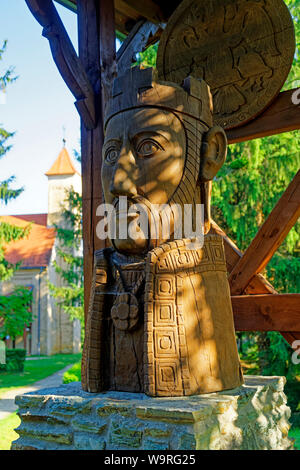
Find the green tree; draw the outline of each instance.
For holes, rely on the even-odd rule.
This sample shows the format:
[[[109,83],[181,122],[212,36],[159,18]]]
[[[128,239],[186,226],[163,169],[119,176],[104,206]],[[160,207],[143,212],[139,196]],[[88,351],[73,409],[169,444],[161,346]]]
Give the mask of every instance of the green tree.
[[[0,296],[0,319],[2,320],[0,323],[0,339],[3,340],[8,336],[14,340],[18,336],[23,334],[24,328],[32,322],[32,314],[31,310],[32,298],[32,291],[22,286],[14,287],[12,294],[7,296]]]
[[[59,276],[62,285],[58,286],[49,282],[50,294],[57,300],[57,304],[63,308],[64,312],[68,314],[72,320],[76,318],[80,320],[82,334],[84,330],[84,298],[83,275],[82,235],[82,200],[81,195],[72,188],[66,191],[66,198],[63,204],[64,226],[56,225],[57,235],[59,242],[57,251],[58,261],[54,261],[54,267]]]
[[[32,320],[32,315],[30,307],[32,300],[32,293],[27,289],[18,285],[9,296],[0,296],[0,339],[4,339],[8,335],[14,340],[18,335],[22,334],[25,326],[30,324]],[[30,230],[30,224],[24,228],[17,227],[0,220],[0,281],[5,281],[11,278],[15,271],[21,263],[15,264],[8,262],[5,258],[5,247],[7,244],[27,236]],[[13,189],[12,186],[16,178],[12,176],[0,182],[0,204],[6,204],[11,200],[19,196],[24,188]],[[14,133],[6,130],[0,125],[0,159],[4,157],[10,149],[12,145],[7,142],[13,137]],[[15,81],[17,77],[14,74],[14,69],[11,67],[0,76],[0,92],[5,93],[7,85]],[[7,41],[3,41],[3,45],[0,49],[0,62],[7,47]]]
[[[7,223],[0,221],[0,282],[9,279],[13,274],[15,270],[19,266],[9,263],[5,258],[5,246],[6,244],[26,236],[29,231],[29,227],[22,228],[13,226]],[[6,204],[11,200],[19,196],[23,190],[23,188],[13,189],[12,184],[15,180],[14,176],[0,182],[0,204]],[[7,143],[13,137],[14,133],[6,131],[0,124],[0,159],[4,157],[11,148],[11,144]],[[16,80],[16,77],[14,73],[14,69],[11,67],[0,75],[0,92],[4,93],[8,85]],[[0,62],[2,59],[7,46],[7,41],[3,41],[3,45],[0,49]]]

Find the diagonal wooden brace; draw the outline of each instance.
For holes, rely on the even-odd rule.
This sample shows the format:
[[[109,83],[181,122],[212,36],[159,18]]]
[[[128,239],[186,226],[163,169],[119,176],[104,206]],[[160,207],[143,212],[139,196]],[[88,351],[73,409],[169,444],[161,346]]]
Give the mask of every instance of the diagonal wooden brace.
[[[229,277],[229,281],[231,288],[232,295],[241,295],[253,277],[262,271],[296,222],[300,215],[300,170],[296,175],[272,211],[243,255],[231,271]]]
[[[289,316],[297,315],[292,322],[289,317],[289,325],[293,326],[292,331],[286,331],[287,323],[284,323],[285,326],[283,331],[278,328],[284,320],[278,319],[281,315],[283,317],[287,314],[283,308],[281,312],[275,311],[276,321],[273,314],[273,308],[274,304],[271,298],[278,299],[277,292],[269,282],[259,273],[254,275],[246,288],[243,296],[231,296],[235,326],[237,331],[279,331],[282,335],[291,346],[295,340],[300,340],[300,330],[298,333],[297,320],[299,324],[299,294],[292,300],[293,304],[293,309],[288,309]],[[212,221],[210,233],[217,233],[223,237],[227,268],[230,273],[243,255],[236,245],[216,223]]]

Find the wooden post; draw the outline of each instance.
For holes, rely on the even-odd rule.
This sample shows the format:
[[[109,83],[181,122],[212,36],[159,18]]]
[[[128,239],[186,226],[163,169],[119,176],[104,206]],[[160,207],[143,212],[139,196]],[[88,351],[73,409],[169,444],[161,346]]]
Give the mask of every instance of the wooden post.
[[[83,226],[84,268],[84,279],[85,319],[87,314],[92,276],[94,251],[103,248],[104,242],[96,237],[96,209],[102,202],[101,175],[102,148],[103,142],[103,112],[105,105],[104,101],[107,95],[107,85],[110,81],[112,71],[114,67],[115,55],[114,2],[110,0],[77,0],[78,16],[79,55],[93,88],[95,96],[96,118],[96,127],[92,130],[87,129],[81,120],[81,143]]]

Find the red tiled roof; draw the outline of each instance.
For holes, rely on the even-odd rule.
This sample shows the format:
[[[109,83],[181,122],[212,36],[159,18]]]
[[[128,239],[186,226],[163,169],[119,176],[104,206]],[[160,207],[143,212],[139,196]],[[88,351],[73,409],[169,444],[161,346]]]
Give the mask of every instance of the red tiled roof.
[[[58,157],[53,164],[49,170],[45,174],[46,176],[63,175],[71,175],[77,173],[77,171],[73,164],[69,154],[65,147],[64,146]]]
[[[12,215],[12,217],[15,217],[26,221],[35,223],[39,225],[46,226],[47,226],[47,218],[48,214],[46,213],[42,214],[34,214],[16,215]]]
[[[29,235],[24,238],[5,245],[5,259],[11,263],[15,264],[21,261],[22,262],[21,267],[45,267],[49,265],[51,254],[55,239],[56,233],[54,228],[48,228],[44,226],[33,223]],[[0,216],[0,223],[3,222],[20,227],[24,227],[28,226],[28,222],[17,217],[11,216]]]

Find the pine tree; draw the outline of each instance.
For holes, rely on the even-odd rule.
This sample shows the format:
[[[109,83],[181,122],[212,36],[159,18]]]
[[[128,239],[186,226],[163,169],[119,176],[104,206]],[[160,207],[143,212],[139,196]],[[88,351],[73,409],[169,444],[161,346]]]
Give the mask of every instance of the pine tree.
[[[15,270],[19,266],[12,264],[5,260],[5,244],[12,242],[26,236],[28,233],[30,228],[29,226],[24,228],[16,227],[4,222],[0,222],[0,282],[9,279],[13,274]],[[0,204],[6,204],[11,200],[19,196],[23,190],[23,188],[13,189],[11,186],[16,177],[12,176],[4,181],[0,181]],[[0,159],[4,157],[12,146],[7,142],[13,137],[14,133],[6,131],[0,124]],[[8,84],[14,82],[17,78],[14,74],[14,69],[11,67],[0,76],[0,91],[4,93]],[[3,41],[3,45],[0,49],[0,62],[7,47],[7,41]]]
[[[25,326],[31,323],[32,319],[32,315],[30,307],[32,300],[32,292],[26,288],[21,286],[16,286],[9,296],[0,296],[0,318],[1,322],[0,333],[0,340],[5,339],[8,335],[14,339],[23,332]],[[30,224],[24,228],[17,227],[0,220],[0,281],[5,281],[11,278],[21,263],[15,265],[8,262],[5,258],[5,245],[28,235],[30,228]],[[8,204],[9,201],[18,197],[24,189],[22,188],[15,189],[11,187],[16,178],[12,176],[0,182],[0,204]],[[12,146],[6,142],[13,137],[14,133],[6,131],[3,127],[0,126],[0,159],[5,156]],[[5,93],[7,85],[17,80],[13,68],[8,68],[0,78],[0,92]],[[0,49],[0,62],[7,46],[7,41],[4,41],[3,45]]]

